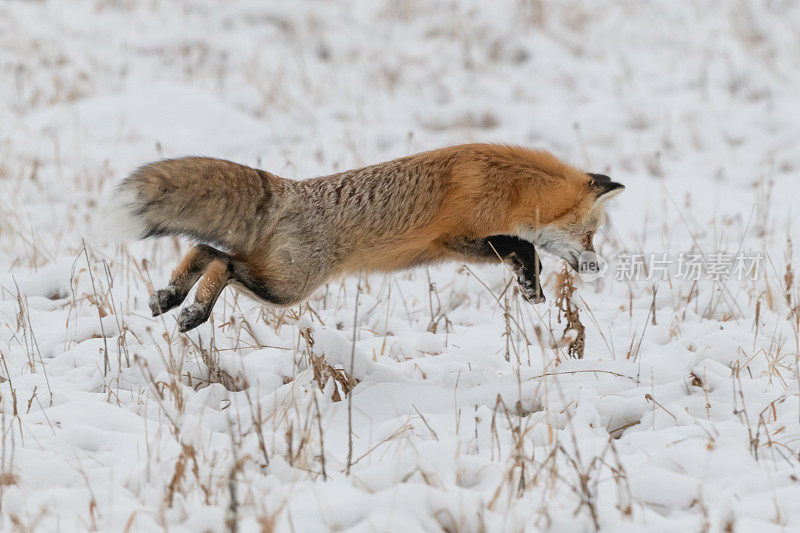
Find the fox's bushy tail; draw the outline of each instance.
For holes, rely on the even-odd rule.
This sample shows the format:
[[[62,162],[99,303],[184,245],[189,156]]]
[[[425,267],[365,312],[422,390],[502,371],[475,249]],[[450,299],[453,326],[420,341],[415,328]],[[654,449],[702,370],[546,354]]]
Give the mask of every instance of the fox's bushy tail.
[[[252,250],[264,232],[270,218],[274,220],[274,209],[284,180],[266,172],[223,160],[200,157],[161,160],[140,167],[118,185],[112,194],[111,226],[118,238],[135,239],[166,235],[184,235],[230,253],[246,253]]]

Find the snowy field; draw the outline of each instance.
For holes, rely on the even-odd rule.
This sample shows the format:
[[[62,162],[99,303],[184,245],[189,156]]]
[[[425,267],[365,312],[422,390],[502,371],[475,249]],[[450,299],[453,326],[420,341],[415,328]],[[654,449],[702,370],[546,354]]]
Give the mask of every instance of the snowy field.
[[[0,530],[225,531],[758,531],[800,531],[800,307],[797,266],[800,214],[792,212],[800,186],[800,3],[790,0],[691,1],[685,0],[438,2],[424,0],[264,2],[105,0],[52,2],[15,0],[0,2],[0,391],[3,441],[0,456]],[[226,288],[209,324],[179,335],[174,312],[153,320],[146,309],[149,292],[163,285],[187,244],[174,238],[120,245],[96,237],[103,194],[136,166],[165,156],[210,155],[258,166],[292,179],[314,176],[469,140],[503,142],[545,148],[587,171],[607,173],[626,185],[595,244],[611,265],[602,281],[580,282],[572,298],[587,333],[583,359],[572,358],[555,301],[559,261],[544,256],[547,304],[533,306],[520,299],[506,268],[447,264],[389,275],[335,280],[298,308],[272,309]]]

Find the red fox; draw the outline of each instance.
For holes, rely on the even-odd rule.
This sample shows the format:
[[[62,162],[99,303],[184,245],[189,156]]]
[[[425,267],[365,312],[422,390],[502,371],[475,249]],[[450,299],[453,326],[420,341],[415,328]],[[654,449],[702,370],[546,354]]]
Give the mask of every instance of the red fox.
[[[430,151],[324,177],[295,181],[228,161],[202,157],[190,157],[153,162],[136,170],[115,188],[116,204],[133,228],[136,238],[183,234],[197,242],[175,270],[167,287],[151,294],[150,307],[154,317],[181,304],[199,279],[195,302],[181,311],[178,321],[182,333],[205,322],[224,287],[231,283],[270,303],[285,307],[303,300],[333,276],[362,271],[390,271],[448,259],[466,262],[507,262],[517,276],[523,297],[534,303],[545,301],[539,281],[541,266],[535,246],[564,259],[577,271],[580,253],[593,250],[592,238],[602,219],[604,202],[625,188],[604,175],[584,173],[548,153],[509,145],[469,144]]]

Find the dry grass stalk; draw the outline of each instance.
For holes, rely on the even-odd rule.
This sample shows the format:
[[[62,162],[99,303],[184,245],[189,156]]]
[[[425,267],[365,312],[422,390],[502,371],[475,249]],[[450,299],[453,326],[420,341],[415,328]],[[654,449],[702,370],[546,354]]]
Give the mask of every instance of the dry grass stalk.
[[[164,502],[168,507],[172,507],[174,496],[179,489],[186,470],[186,466],[189,450],[193,455],[193,450],[190,446],[184,445],[176,463],[173,475],[167,487],[166,493],[164,497]]]
[[[566,326],[564,332],[565,337],[571,330],[575,332],[574,337],[570,342],[568,347],[567,354],[573,358],[583,358],[585,343],[585,328],[580,320],[578,308],[571,301],[572,296],[576,289],[572,275],[568,270],[566,263],[557,278],[556,301],[556,305],[558,309],[558,322],[561,323],[562,316],[565,320]]]
[[[347,463],[345,471],[346,475],[350,474],[351,467],[353,463],[353,438],[352,415],[352,396],[351,393],[348,397],[347,409],[348,443]],[[350,373],[352,376],[354,369],[355,346],[357,339],[358,311],[358,306],[361,289],[361,280],[359,276],[359,281],[356,288],[357,289],[355,299],[353,323],[353,333],[350,358]]]
[[[87,269],[89,273],[94,296],[94,302],[98,312],[98,319],[101,332],[103,339],[104,348],[103,357],[103,369],[104,377],[107,377],[109,369],[109,361],[107,339],[102,319],[105,312],[100,303],[94,279],[89,253],[86,246],[85,240],[82,238],[83,251],[87,264]]]
[[[219,365],[218,358],[215,358],[212,352],[212,347],[207,350],[201,348],[197,350],[206,366],[208,371],[208,383],[221,383],[227,390],[234,391],[241,391],[246,389],[246,383],[242,383],[231,375]]]
[[[792,292],[794,281],[794,273],[792,263],[792,241],[790,237],[787,237],[786,267],[784,275],[784,293],[787,306],[791,309],[792,307]]]
[[[331,397],[332,401],[337,402],[341,401],[342,395],[339,391],[340,388],[345,397],[359,381],[350,376],[343,369],[334,367],[328,363],[323,354],[318,355],[313,352],[314,341],[309,328],[301,329],[300,333],[306,343],[310,365],[313,371],[315,380],[322,391],[330,378],[334,381],[334,389]]]

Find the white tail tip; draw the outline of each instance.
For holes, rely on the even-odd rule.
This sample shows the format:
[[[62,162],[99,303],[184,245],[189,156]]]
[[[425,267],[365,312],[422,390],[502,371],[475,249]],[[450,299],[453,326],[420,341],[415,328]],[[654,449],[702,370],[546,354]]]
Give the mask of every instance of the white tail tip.
[[[147,234],[147,226],[141,215],[136,214],[139,208],[140,202],[135,192],[124,182],[117,186],[109,193],[105,195],[99,209],[99,213],[91,233],[103,240],[114,242],[120,242],[141,239]]]

